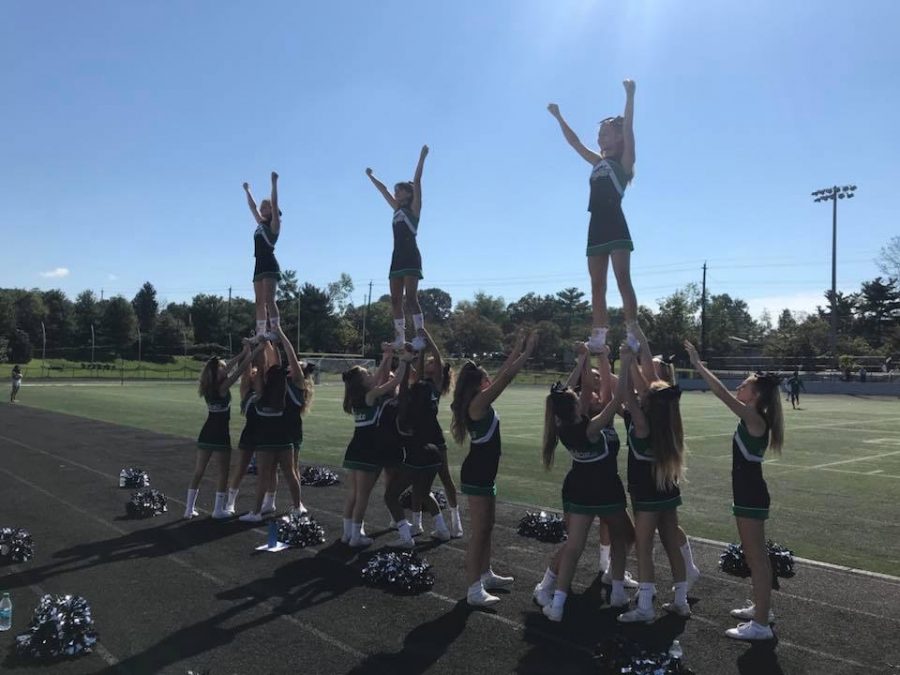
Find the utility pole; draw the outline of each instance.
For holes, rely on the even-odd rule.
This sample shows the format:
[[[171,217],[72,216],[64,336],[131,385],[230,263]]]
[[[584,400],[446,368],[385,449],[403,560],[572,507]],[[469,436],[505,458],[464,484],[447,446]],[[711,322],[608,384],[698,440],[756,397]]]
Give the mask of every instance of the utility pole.
[[[300,351],[300,340],[301,330],[300,315],[301,299],[298,293],[297,300],[297,333],[296,342],[297,340],[296,349],[297,353],[301,352]]]
[[[700,348],[700,355],[702,360],[705,360],[706,356],[706,282],[707,264],[705,260],[702,269],[703,273],[702,280],[701,307],[701,325]]]
[[[366,348],[366,328],[368,311],[371,300],[373,282],[370,280],[369,285],[368,283],[369,289],[367,299],[363,315],[362,338],[362,347],[361,354],[363,358],[365,358]]]
[[[232,341],[231,318],[232,287],[229,285],[228,292],[228,302],[226,312],[226,323],[228,338],[228,343],[229,355],[233,355]]]
[[[100,302],[103,302],[104,298],[104,289],[101,289],[101,293]]]
[[[831,310],[829,343],[833,368],[839,368],[837,349],[837,308],[836,285],[836,243],[837,221],[837,203],[839,199],[852,198],[858,186],[854,185],[840,187],[836,186],[815,191],[811,194],[815,202],[833,201],[832,224],[832,261],[831,270],[832,274],[831,283]]]

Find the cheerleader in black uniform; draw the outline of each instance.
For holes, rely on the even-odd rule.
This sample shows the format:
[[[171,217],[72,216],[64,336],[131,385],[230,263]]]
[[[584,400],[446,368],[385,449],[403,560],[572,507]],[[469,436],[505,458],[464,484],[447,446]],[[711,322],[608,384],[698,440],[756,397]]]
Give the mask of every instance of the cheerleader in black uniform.
[[[343,374],[344,388],[343,410],[354,417],[354,433],[344,457],[343,467],[348,470],[348,492],[343,511],[343,533],[341,541],[353,547],[363,547],[371,545],[372,541],[364,532],[364,518],[371,492],[384,465],[384,460],[380,454],[380,448],[378,423],[386,397],[392,397],[399,384],[407,375],[408,357],[401,359],[396,372],[391,377],[390,370],[393,355],[391,343],[383,343],[382,363],[373,374],[361,366],[354,366]]]
[[[654,534],[658,532],[672,569],[675,595],[674,601],[663,605],[664,610],[689,618],[691,611],[688,601],[685,563],[679,548],[677,507],[682,503],[679,482],[684,470],[684,455],[683,432],[679,405],[680,389],[655,379],[639,402],[632,387],[626,390],[626,406],[630,416],[628,435],[628,490],[631,496],[635,527],[639,585],[636,608],[619,616],[618,620],[623,623],[638,622],[650,623],[654,620],[655,572],[652,555]]]
[[[366,174],[394,211],[393,219],[394,247],[389,275],[390,291],[395,331],[394,349],[402,349],[406,341],[405,333],[404,296],[405,294],[405,309],[411,313],[417,333],[412,342],[414,350],[420,351],[425,348],[424,327],[424,317],[417,296],[418,283],[423,278],[421,257],[416,241],[422,203],[421,181],[425,160],[430,148],[426,144],[421,150],[413,181],[397,183],[392,195],[383,183],[375,177],[371,168],[366,168]]]
[[[644,397],[650,389],[650,383],[656,380],[664,382],[672,386],[677,386],[676,374],[673,360],[675,356],[652,355],[647,339],[642,330],[638,327],[636,334],[641,346],[639,361],[632,363],[632,381],[639,397]],[[694,561],[690,541],[683,528],[679,525],[677,529],[678,544],[685,566],[686,572],[687,590],[690,591],[702,574]]]
[[[253,282],[255,297],[256,333],[260,336],[267,332],[267,317],[273,331],[280,326],[280,317],[275,298],[277,284],[281,277],[280,268],[274,254],[275,245],[280,234],[280,222],[281,212],[278,206],[277,184],[278,175],[274,170],[271,174],[271,197],[262,201],[258,208],[252,196],[248,183],[243,183],[249,207],[258,227],[254,234],[254,246],[255,264]],[[268,338],[275,338],[274,333],[269,333]]]
[[[629,603],[624,589],[625,556],[634,536],[633,526],[627,514],[625,492],[618,474],[616,454],[608,441],[607,428],[619,409],[629,383],[628,369],[623,369],[623,375],[619,380],[613,397],[598,415],[589,418],[592,391],[589,386],[583,387],[580,394],[559,383],[553,386],[546,402],[543,454],[543,462],[546,469],[552,468],[556,445],[561,441],[572,457],[572,466],[563,483],[562,496],[568,538],[562,548],[548,572],[555,575],[555,590],[550,601],[543,605],[543,614],[552,621],[561,622],[565,603],[577,565],[595,517],[603,519],[609,528],[613,547],[612,575],[614,588],[609,602],[614,606],[623,606]],[[580,359],[583,369],[583,382],[590,377],[590,368],[587,346],[583,344]],[[630,365],[632,354],[624,344],[621,351],[624,366]],[[544,580],[535,591],[535,599],[540,602],[544,585]]]
[[[732,610],[730,615],[746,621],[725,632],[728,637],[744,640],[767,640],[775,638],[770,624],[775,620],[771,605],[772,571],[767,549],[764,524],[769,515],[770,497],[762,472],[763,456],[768,448],[780,454],[784,438],[783,414],[779,391],[780,378],[775,373],[757,373],[746,378],[733,395],[700,360],[699,354],[690,342],[684,342],[693,366],[709,385],[712,391],[740,420],[732,442],[732,469],[733,511],[746,561],[751,573],[753,600],[744,607]]]
[[[444,440],[438,419],[433,387],[425,378],[425,349],[418,353],[418,364],[415,377],[404,380],[400,386],[397,424],[403,444],[403,455],[402,468],[387,485],[385,491],[385,502],[396,524],[399,536],[395,545],[402,548],[413,548],[415,544],[411,527],[400,504],[400,496],[407,487],[412,487],[412,505],[419,505],[419,525],[421,529],[421,505],[425,505],[433,518],[435,528],[430,535],[437,540],[448,541],[451,537],[439,505],[431,494],[431,487],[442,462],[440,447]],[[436,348],[426,331],[427,350],[434,352]]]
[[[470,449],[462,465],[460,477],[461,491],[467,495],[471,530],[469,543],[466,550],[467,602],[470,606],[488,606],[499,602],[499,598],[486,592],[512,584],[513,578],[495,574],[491,568],[491,543],[496,507],[496,479],[501,453],[499,417],[491,406],[523,367],[533,352],[537,342],[537,332],[532,332],[525,341],[521,337],[493,380],[485,370],[471,361],[467,361],[460,369],[454,391],[451,430],[454,439],[460,446],[468,435],[470,439]]]
[[[585,147],[563,118],[557,104],[549,103],[548,110],[558,122],[567,141],[581,157],[592,165],[589,209],[591,213],[587,249],[587,253],[592,286],[593,331],[588,344],[592,351],[598,351],[605,342],[609,324],[606,300],[607,273],[610,258],[623,302],[628,344],[636,352],[639,347],[635,332],[637,324],[637,302],[630,275],[630,254],[633,249],[632,239],[621,206],[625,188],[633,178],[635,155],[633,123],[635,82],[625,79],[626,101],[624,116],[605,119],[601,122],[598,137],[599,153]]]
[[[189,519],[199,515],[195,508],[200,483],[210,460],[214,456],[218,472],[216,497],[212,517],[218,519],[227,518],[230,514],[225,510],[231,447],[229,427],[231,398],[230,387],[240,376],[255,354],[251,350],[249,343],[245,342],[239,355],[227,362],[215,357],[209,359],[200,376],[198,392],[205,400],[208,411],[208,417],[198,436],[195,468],[188,490],[184,517]],[[257,354],[263,347],[256,347]]]
[[[449,468],[447,447],[443,432],[437,419],[440,399],[451,390],[453,383],[453,372],[450,364],[444,362],[440,353],[427,331],[425,331],[426,339],[432,357],[427,359],[424,366],[425,380],[432,387],[432,407],[437,427],[434,435],[439,439],[438,448],[441,454],[441,465],[437,472],[444,489],[449,510],[450,521],[448,527],[451,538],[462,538],[463,531],[458,503],[457,488]],[[413,516],[412,531],[414,535],[423,531],[421,525],[422,503],[414,494],[412,504]]]
[[[257,418],[256,424],[255,445],[259,470],[255,509],[240,517],[242,522],[259,522],[263,519],[262,509],[266,492],[274,492],[274,474],[279,466],[289,488],[292,500],[292,513],[304,513],[300,501],[300,487],[292,467],[293,446],[284,417],[287,382],[287,372],[276,349],[276,361],[269,365],[263,376],[262,386],[259,395],[252,404]]]

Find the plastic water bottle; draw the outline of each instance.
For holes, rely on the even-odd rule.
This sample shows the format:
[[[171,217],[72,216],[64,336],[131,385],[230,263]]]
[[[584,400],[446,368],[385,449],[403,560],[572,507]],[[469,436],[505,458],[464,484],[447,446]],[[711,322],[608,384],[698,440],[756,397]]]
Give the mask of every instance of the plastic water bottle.
[[[267,541],[268,548],[274,548],[278,545],[277,532],[277,525],[274,520],[270,522],[268,533],[268,543]]]
[[[9,593],[4,593],[0,602],[0,631],[5,631],[10,630],[11,626],[13,605],[10,598]]]
[[[683,651],[681,646],[678,640],[674,640],[671,645],[668,654],[671,659],[676,659],[680,661],[683,656]]]
[[[119,482],[119,486],[120,488],[124,488],[126,483],[126,470],[123,468],[120,472]]]

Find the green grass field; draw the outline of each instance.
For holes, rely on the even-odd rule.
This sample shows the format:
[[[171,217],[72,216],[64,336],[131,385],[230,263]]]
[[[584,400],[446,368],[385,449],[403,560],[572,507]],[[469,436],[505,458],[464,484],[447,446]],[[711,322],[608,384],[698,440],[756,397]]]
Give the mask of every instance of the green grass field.
[[[764,469],[773,503],[768,535],[793,549],[797,555],[900,576],[900,528],[897,505],[900,501],[900,417],[896,400],[835,396],[804,396],[802,410],[786,409],[786,446],[782,456],[768,458]],[[21,404],[193,438],[205,419],[205,410],[194,386],[182,383],[97,383],[26,383],[20,394]],[[731,436],[737,420],[709,393],[686,393],[681,401],[688,444],[688,481],[683,487],[684,505],[680,510],[682,524],[691,535],[729,541],[737,539],[730,507]],[[496,406],[502,419],[503,453],[498,484],[500,499],[560,510],[560,485],[568,465],[564,452],[551,472],[544,472],[539,461],[545,387],[518,385],[505,392]],[[351,419],[340,410],[342,390],[336,383],[318,386],[313,409],[306,419],[303,457],[307,462],[339,465],[352,431]],[[455,475],[466,451],[451,443],[450,453]],[[233,439],[238,438],[242,419],[233,415]],[[620,471],[624,479],[626,455],[620,452]],[[444,404],[445,431],[449,429],[449,413]]]

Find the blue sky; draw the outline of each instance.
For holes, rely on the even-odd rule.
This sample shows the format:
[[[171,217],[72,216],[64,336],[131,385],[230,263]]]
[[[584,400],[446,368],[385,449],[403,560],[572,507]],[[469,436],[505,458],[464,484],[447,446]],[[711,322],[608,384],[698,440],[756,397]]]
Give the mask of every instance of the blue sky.
[[[0,287],[61,288],[72,296],[86,288],[131,297],[149,279],[166,301],[181,301],[199,292],[252,296],[252,229],[240,186],[247,179],[261,199],[272,168],[280,171],[284,228],[276,252],[283,268],[297,268],[301,279],[323,285],[345,271],[355,279],[357,304],[371,278],[375,297],[386,292],[391,248],[390,210],[364,177],[368,165],[387,183],[411,178],[420,145],[429,144],[419,239],[427,286],[438,285],[459,301],[481,289],[512,301],[529,291],[549,293],[570,285],[589,288],[585,257],[588,166],[567,147],[545,105],[553,100],[585,142],[594,141],[598,119],[621,112],[624,77],[636,79],[637,175],[623,203],[635,242],[633,277],[640,302],[650,304],[690,281],[699,281],[703,260],[709,261],[709,289],[744,297],[754,310],[812,309],[830,282],[830,205],[813,204],[809,192],[835,183],[859,185],[858,198],[840,204],[838,285],[848,292],[878,273],[872,259],[899,228],[896,204],[900,52],[896,38],[900,4],[886,1],[809,3],[631,0],[627,2],[502,0],[443,3],[383,2],[155,2],[6,0],[0,34],[2,105],[0,109],[0,213],[7,264],[0,271]],[[613,282],[609,302],[620,302]]]

